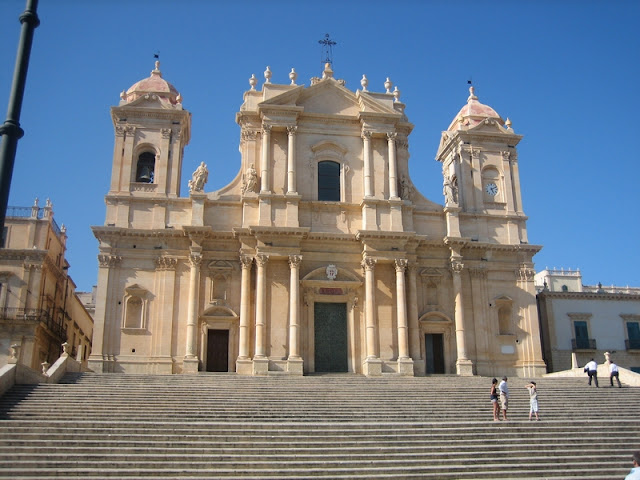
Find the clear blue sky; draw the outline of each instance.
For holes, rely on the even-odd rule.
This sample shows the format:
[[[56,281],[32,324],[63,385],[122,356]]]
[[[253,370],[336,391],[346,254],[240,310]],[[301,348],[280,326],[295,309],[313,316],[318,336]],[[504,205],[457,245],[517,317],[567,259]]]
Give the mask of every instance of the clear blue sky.
[[[42,24],[36,29],[21,124],[27,134],[19,142],[9,204],[31,206],[35,197],[52,199],[56,221],[67,226],[70,273],[81,291],[90,289],[97,279],[97,243],[89,227],[105,223],[104,197],[109,185],[114,137],[109,108],[118,103],[120,92],[151,73],[154,53],[159,51],[163,76],[181,92],[185,108],[192,112],[192,141],[185,151],[182,196],[188,195],[187,179],[202,160],[211,172],[205,191],[217,190],[232,180],[239,169],[239,129],[234,120],[252,72],[262,81],[266,65],[271,67],[274,83],[288,83],[288,72],[295,67],[300,85],[321,72],[320,40],[326,32],[339,43],[334,49],[334,76],[346,80],[348,89],[357,90],[363,74],[368,76],[370,90],[381,91],[387,76],[400,88],[408,117],[416,126],[410,138],[410,172],[414,183],[427,198],[442,204],[440,165],[434,159],[440,135],[467,100],[467,81],[471,76],[479,99],[513,122],[514,131],[525,136],[519,146],[519,162],[525,212],[529,217],[529,242],[545,246],[535,258],[537,271],[547,267],[581,268],[584,282],[639,286],[640,208],[640,151],[636,126],[640,109],[640,1],[402,1],[354,1],[41,0],[38,11]],[[5,114],[25,0],[1,0],[0,5],[0,114]]]

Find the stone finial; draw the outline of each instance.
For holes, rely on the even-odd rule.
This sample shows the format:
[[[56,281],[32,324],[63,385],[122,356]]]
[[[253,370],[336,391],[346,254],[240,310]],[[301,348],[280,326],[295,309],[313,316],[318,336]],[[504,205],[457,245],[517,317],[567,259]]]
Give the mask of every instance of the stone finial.
[[[272,73],[269,66],[267,66],[265,71],[264,74],[265,80],[265,84],[270,84],[271,82]]]
[[[384,88],[386,89],[386,93],[392,93],[390,89],[391,89],[392,85],[393,85],[389,77],[387,77],[385,82],[384,83]]]
[[[50,363],[45,361],[41,363],[42,374],[46,374],[51,364]]]
[[[249,80],[249,82],[252,91],[256,90],[256,86],[258,81],[254,74],[252,74]]]
[[[399,102],[401,92],[396,85],[393,92],[392,91],[394,98],[394,102]]]
[[[38,203],[39,201],[38,197],[35,197],[33,205],[34,207],[38,207]]]
[[[366,92],[367,90],[368,83],[369,83],[367,78],[366,75],[363,74],[362,78],[360,82],[360,83],[362,87],[362,91]]]
[[[505,122],[505,126],[507,127],[507,130],[512,131],[512,123],[510,119],[508,117]]]
[[[160,62],[161,61],[157,60],[155,62],[155,67],[153,71],[150,73],[153,75],[158,75],[161,77],[162,75],[160,69],[159,71]]]
[[[176,98],[176,102],[177,104],[181,104],[183,99],[182,98],[181,94],[179,92]]]
[[[296,85],[297,73],[296,73],[294,68],[292,68],[290,73],[289,74],[289,78],[291,81],[291,85]]]
[[[469,89],[470,94],[468,98],[468,102],[470,102],[472,100],[478,100],[478,98],[475,94],[475,90],[473,86],[470,86]]]
[[[122,100],[126,100],[126,92],[124,89],[120,94],[121,101]]]
[[[322,77],[323,79],[328,78],[332,78],[334,73],[329,62],[328,62],[324,64],[326,65],[325,66]]]
[[[70,353],[70,345],[68,342],[64,342],[62,345],[62,346],[63,351],[62,356],[68,357]]]

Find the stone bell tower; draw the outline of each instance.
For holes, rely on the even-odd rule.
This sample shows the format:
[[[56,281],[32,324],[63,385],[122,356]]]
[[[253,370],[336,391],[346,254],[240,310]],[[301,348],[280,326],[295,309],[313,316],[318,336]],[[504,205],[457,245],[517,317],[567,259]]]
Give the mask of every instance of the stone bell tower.
[[[115,142],[110,189],[106,197],[107,207],[106,224],[125,228],[131,225],[130,197],[150,198],[177,198],[180,194],[181,170],[184,147],[188,144],[190,137],[191,114],[182,108],[182,99],[175,87],[162,78],[158,60],[150,76],[136,83],[127,90],[122,92],[120,104],[110,110],[115,130]],[[163,212],[154,212],[154,228],[165,228]]]
[[[474,241],[513,244],[527,243],[526,225],[521,198],[516,146],[523,137],[514,133],[509,118],[505,122],[494,109],[479,102],[474,92],[474,87],[470,87],[470,94],[466,104],[454,119],[447,130],[442,133],[441,143],[436,158],[443,166],[443,191],[447,221],[447,236],[452,238],[461,237]],[[468,218],[461,221],[461,216]]]

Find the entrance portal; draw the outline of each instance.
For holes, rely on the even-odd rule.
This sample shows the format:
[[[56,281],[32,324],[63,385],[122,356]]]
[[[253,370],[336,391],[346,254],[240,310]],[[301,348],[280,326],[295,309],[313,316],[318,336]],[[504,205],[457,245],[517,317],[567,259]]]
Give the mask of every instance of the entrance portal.
[[[207,337],[207,354],[206,371],[215,372],[228,372],[229,339],[229,330],[221,330],[209,329]]]
[[[425,346],[426,368],[426,374],[445,374],[444,357],[444,347],[443,334],[425,334]]]
[[[315,372],[348,372],[347,311],[346,303],[314,303],[314,334],[315,356]]]

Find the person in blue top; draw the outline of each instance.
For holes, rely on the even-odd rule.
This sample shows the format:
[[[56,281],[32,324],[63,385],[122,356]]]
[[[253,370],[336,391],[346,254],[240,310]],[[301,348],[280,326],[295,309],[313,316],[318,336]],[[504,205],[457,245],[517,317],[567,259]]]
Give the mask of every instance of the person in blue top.
[[[640,480],[640,451],[637,451],[632,454],[633,467],[630,472],[625,478],[625,480]]]

